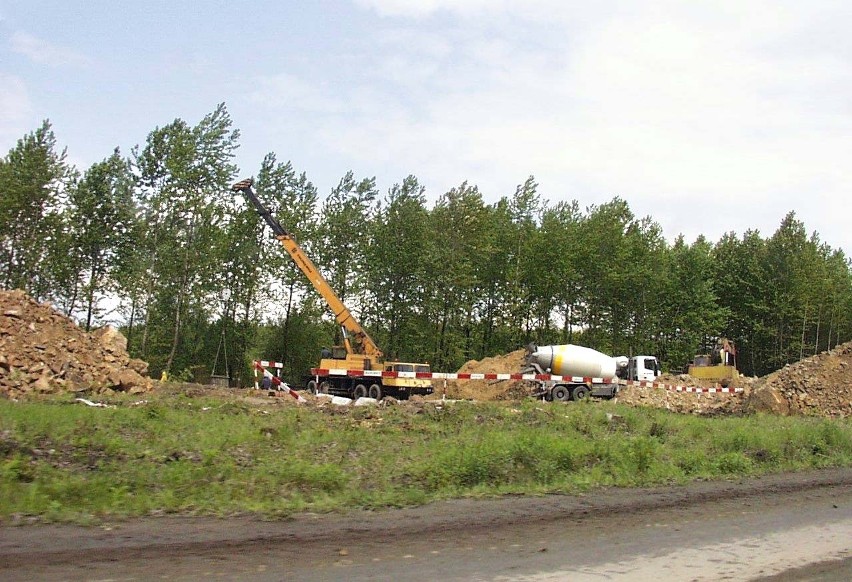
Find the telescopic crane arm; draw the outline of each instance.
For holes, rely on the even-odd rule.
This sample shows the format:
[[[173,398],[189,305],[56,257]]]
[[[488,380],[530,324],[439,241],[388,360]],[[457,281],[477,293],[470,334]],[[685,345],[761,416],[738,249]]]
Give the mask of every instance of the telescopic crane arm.
[[[376,362],[381,362],[383,354],[376,344],[366,332],[333,290],[317,268],[296,242],[294,236],[286,230],[265,206],[260,201],[252,190],[253,179],[246,179],[234,184],[231,189],[235,192],[241,192],[254,207],[267,224],[284,247],[297,267],[301,270],[335,315],[336,320],[343,330],[345,348],[348,354],[361,353]],[[351,339],[355,339],[356,347],[352,346]]]

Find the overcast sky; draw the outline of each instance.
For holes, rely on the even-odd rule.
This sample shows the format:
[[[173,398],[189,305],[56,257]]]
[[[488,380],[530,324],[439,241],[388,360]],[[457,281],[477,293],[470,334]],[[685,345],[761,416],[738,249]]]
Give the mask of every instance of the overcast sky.
[[[755,229],[768,238],[790,210],[825,242],[852,256],[852,229],[848,202],[852,178],[852,3],[847,0],[702,1],[434,0],[218,1],[0,1],[0,156],[47,117],[71,161],[81,170],[109,155],[117,145],[127,154],[155,128],[180,117],[193,125],[224,101],[241,135],[238,162],[244,175],[256,174],[263,156],[270,151],[308,175],[323,196],[351,169],[359,178],[375,176],[382,192],[412,173],[426,186],[430,201],[464,181],[478,185],[488,204],[510,194],[532,174],[543,199],[577,200],[582,208],[623,197],[637,216],[652,216],[670,241],[682,232],[690,242],[702,233],[715,242],[724,232]]]

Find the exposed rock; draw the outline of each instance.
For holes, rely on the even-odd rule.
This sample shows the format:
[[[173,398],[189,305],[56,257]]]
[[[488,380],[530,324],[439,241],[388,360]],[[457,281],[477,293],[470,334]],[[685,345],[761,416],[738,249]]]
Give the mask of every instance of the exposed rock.
[[[0,390],[0,395],[16,397],[30,393],[49,393],[87,391],[99,393],[110,391],[146,392],[152,389],[152,381],[143,375],[147,373],[147,363],[130,358],[126,351],[127,342],[121,333],[109,326],[88,334],[70,319],[57,312],[48,304],[39,304],[20,290],[12,291],[0,291]]]
[[[842,418],[852,416],[852,341],[837,346],[833,349],[788,365],[781,369],[761,379],[755,386],[746,404],[746,410],[753,412],[767,412],[781,414],[798,414]]]

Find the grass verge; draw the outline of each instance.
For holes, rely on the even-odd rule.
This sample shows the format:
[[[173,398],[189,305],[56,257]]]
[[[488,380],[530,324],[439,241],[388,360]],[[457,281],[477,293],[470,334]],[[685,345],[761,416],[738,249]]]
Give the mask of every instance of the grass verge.
[[[140,405],[116,395],[113,408],[93,408],[74,403],[69,397],[33,402],[0,401],[0,520],[8,522],[32,515],[41,520],[81,522],[166,513],[200,514],[222,516],[248,512],[272,519],[304,511],[326,512],[350,509],[414,505],[451,497],[578,492],[601,486],[643,486],[852,465],[852,423],[848,420],[763,416],[705,418],[599,402],[549,404],[540,402],[413,404],[383,407],[336,408],[254,403],[239,398],[219,399],[163,393]]]

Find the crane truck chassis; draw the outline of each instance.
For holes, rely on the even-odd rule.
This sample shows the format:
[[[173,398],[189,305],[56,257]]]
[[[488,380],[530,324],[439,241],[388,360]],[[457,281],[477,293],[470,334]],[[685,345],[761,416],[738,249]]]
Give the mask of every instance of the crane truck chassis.
[[[323,352],[319,366],[311,369],[312,378],[307,384],[307,389],[313,393],[326,393],[353,398],[370,397],[378,400],[387,395],[406,400],[410,395],[424,395],[432,393],[431,381],[417,375],[429,376],[430,368],[428,363],[385,361],[382,351],[351,313],[304,251],[297,243],[293,234],[286,230],[257,197],[252,189],[254,181],[250,178],[236,183],[231,188],[232,192],[241,192],[270,228],[296,265],[327,304],[341,329],[344,344]],[[342,375],[333,373],[341,370],[350,371]]]

